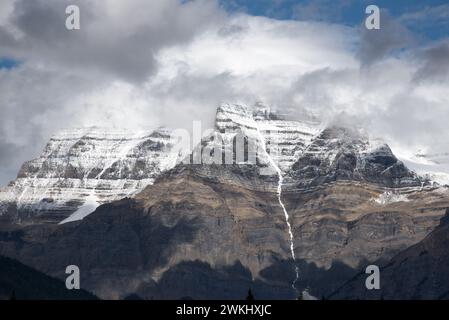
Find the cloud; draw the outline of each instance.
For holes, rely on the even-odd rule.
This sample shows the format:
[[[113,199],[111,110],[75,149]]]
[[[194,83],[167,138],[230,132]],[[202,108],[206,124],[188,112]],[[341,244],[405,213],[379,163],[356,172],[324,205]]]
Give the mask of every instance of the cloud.
[[[22,162],[37,155],[51,134],[65,127],[92,125],[100,123],[113,126],[125,122],[128,127],[135,125],[153,127],[160,124],[156,108],[152,109],[141,86],[157,72],[156,54],[165,47],[189,42],[200,32],[211,24],[219,23],[226,15],[214,1],[200,0],[182,3],[176,0],[129,1],[53,0],[3,0],[0,7],[0,56],[23,63],[10,70],[0,69],[0,162],[2,174],[1,183],[13,178]],[[68,31],[65,27],[65,9],[68,4],[79,5],[81,13],[81,31]],[[126,117],[133,113],[135,117]]]
[[[23,150],[15,144],[4,141],[4,139],[0,137],[0,163],[2,166],[0,172],[0,181],[2,185],[8,183],[17,173],[17,163],[11,160],[19,157],[23,152]]]
[[[4,0],[0,2],[0,26],[3,26],[7,24],[8,23],[8,19],[14,7],[13,8],[14,1],[12,0]]]
[[[11,51],[15,52],[30,63],[50,65],[60,68],[70,67],[80,72],[106,74],[136,83],[143,81],[157,68],[153,56],[163,47],[188,41],[201,29],[206,28],[208,24],[220,20],[220,11],[213,1],[200,0],[181,3],[176,0],[131,1],[51,0],[17,0],[9,18],[18,34],[16,37],[4,27],[2,31]],[[81,30],[71,32],[65,28],[65,8],[71,4],[79,5],[81,16]]]
[[[386,56],[392,51],[404,48],[413,42],[413,36],[409,30],[395,19],[390,16],[387,10],[381,10],[380,15],[380,30],[374,29],[368,30],[364,25],[360,27],[361,37],[359,50],[357,55],[363,65],[369,65],[381,59]]]
[[[444,4],[437,6],[426,6],[422,8],[418,11],[410,11],[403,14],[398,18],[400,22],[406,24],[406,25],[419,24],[445,25],[449,25],[449,4]]]
[[[418,56],[421,61],[421,65],[419,69],[415,72],[415,80],[420,81],[426,80],[435,81],[449,81],[449,41],[444,41],[421,51]]]
[[[358,28],[312,21],[283,21],[237,13],[227,14],[213,1],[189,1],[182,4],[176,0],[76,1],[81,10],[81,29],[79,33],[65,30],[64,1],[48,0],[25,1],[16,0],[8,16],[0,17],[0,54],[24,62],[11,70],[0,69],[0,185],[13,179],[23,161],[36,157],[52,134],[63,128],[96,125],[153,128],[163,125],[190,129],[194,120],[202,120],[204,128],[211,127],[217,105],[223,101],[251,103],[261,100],[278,109],[288,110],[297,117],[305,113],[311,113],[329,121],[341,115],[355,125],[365,127],[374,135],[385,138],[394,148],[412,150],[425,146],[429,149],[447,149],[448,128],[445,122],[449,117],[447,88],[449,83],[441,64],[446,62],[447,41],[421,47],[407,45],[409,32],[396,21],[386,18],[381,23],[381,33],[371,35]],[[389,53],[403,47],[401,54]]]

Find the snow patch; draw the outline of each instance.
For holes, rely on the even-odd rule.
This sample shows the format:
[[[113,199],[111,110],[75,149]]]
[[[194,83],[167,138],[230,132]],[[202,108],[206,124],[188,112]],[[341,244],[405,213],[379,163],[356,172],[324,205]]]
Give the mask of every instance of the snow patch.
[[[303,290],[302,295],[302,299],[305,300],[318,300],[318,298],[312,295],[308,292],[308,289],[304,289],[306,290]]]
[[[420,176],[421,175],[425,178],[437,183],[440,185],[445,186],[449,186],[449,173],[443,172],[421,172]]]
[[[410,155],[405,153],[399,153],[398,157],[408,168],[412,170],[417,174],[422,177],[436,183],[440,185],[449,185],[449,162],[444,158],[440,157],[438,162],[432,158],[423,156]]]
[[[82,220],[83,219],[87,216],[94,212],[99,205],[101,205],[97,202],[97,198],[93,196],[89,196],[86,200],[84,204],[77,210],[67,218],[61,221],[59,224],[62,224],[70,222]]]
[[[392,191],[387,191],[383,193],[377,198],[374,198],[373,201],[381,205],[392,204],[390,203],[401,202],[408,202],[409,200],[407,196],[402,194],[397,193]]]

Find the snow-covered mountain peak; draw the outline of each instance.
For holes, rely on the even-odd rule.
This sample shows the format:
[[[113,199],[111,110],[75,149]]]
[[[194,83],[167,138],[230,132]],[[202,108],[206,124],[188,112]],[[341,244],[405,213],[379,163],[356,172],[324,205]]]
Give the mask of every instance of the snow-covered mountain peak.
[[[0,191],[0,215],[5,213],[17,220],[36,218],[51,222],[70,221],[83,218],[97,205],[133,195],[152,183],[163,172],[176,166],[185,155],[176,148],[177,142],[170,129],[162,128],[154,130],[136,130],[113,128],[90,127],[64,130],[56,134],[51,138],[40,156],[23,164],[15,181]],[[417,184],[416,179],[395,156],[387,144],[380,139],[370,139],[361,131],[336,126],[326,127],[321,122],[305,116],[305,120],[297,120],[287,114],[281,114],[260,103],[252,105],[224,103],[217,108],[214,135],[222,137],[222,141],[232,142],[236,134],[242,134],[266,149],[258,157],[258,163],[267,166],[274,161],[281,171],[291,182],[300,179],[304,182],[321,183],[321,178],[328,177],[332,181],[343,176],[347,179],[368,179],[373,182],[387,183],[393,186]],[[379,180],[376,175],[383,175]]]
[[[169,129],[161,128],[153,131],[149,130],[137,130],[91,127],[64,130],[54,135],[49,141],[41,155],[35,159],[24,163],[15,181],[7,187],[0,190],[0,201],[3,205],[4,211],[15,212],[16,219],[36,216],[53,221],[61,220],[71,213],[88,204],[96,203],[100,204],[135,194],[147,185],[152,183],[160,173],[173,167],[178,161],[178,154],[173,151],[174,142]]]
[[[227,139],[240,132],[257,140],[259,131],[266,142],[272,149],[276,148],[277,152],[273,156],[274,160],[279,166],[283,172],[288,171],[300,154],[310,142],[314,136],[318,134],[322,128],[322,124],[317,121],[308,120],[304,121],[296,120],[289,120],[286,115],[281,116],[266,106],[259,102],[252,106],[241,104],[222,104],[217,110],[215,126],[218,132],[228,135]]]

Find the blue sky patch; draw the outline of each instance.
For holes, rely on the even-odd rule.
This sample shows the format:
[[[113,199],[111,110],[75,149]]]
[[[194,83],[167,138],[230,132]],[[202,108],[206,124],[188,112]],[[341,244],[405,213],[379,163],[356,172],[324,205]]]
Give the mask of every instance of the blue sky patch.
[[[14,68],[20,65],[20,63],[19,61],[12,58],[6,57],[0,57],[0,71],[1,69],[5,69],[9,70]]]
[[[448,0],[422,0],[418,1],[400,0],[325,0],[220,0],[221,5],[229,12],[244,12],[253,15],[260,16],[264,16],[276,19],[303,20],[324,21],[330,23],[336,23],[350,26],[354,26],[362,24],[366,16],[365,9],[369,4],[374,4],[387,11],[391,16],[397,20],[420,38],[425,38],[431,40],[436,40],[448,37],[449,33],[449,4]]]

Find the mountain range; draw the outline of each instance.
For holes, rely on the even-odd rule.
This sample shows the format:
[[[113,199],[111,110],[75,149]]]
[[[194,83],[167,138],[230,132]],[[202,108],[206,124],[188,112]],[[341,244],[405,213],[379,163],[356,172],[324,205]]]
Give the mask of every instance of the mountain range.
[[[444,288],[449,278],[427,275],[438,267],[439,274],[449,274],[441,262],[447,250],[444,237],[446,211],[449,206],[449,189],[433,181],[432,177],[410,169],[383,141],[371,138],[360,129],[326,124],[310,116],[294,121],[259,103],[255,105],[223,104],[217,110],[214,130],[186,156],[177,147],[177,141],[168,129],[134,132],[126,130],[92,128],[67,130],[51,138],[40,157],[23,164],[16,180],[0,190],[0,254],[16,259],[50,276],[65,279],[65,266],[75,264],[81,269],[81,286],[101,298],[120,299],[133,295],[146,299],[240,299],[251,288],[257,298],[294,299],[298,296],[336,298],[445,298]],[[389,284],[382,293],[366,291],[364,268],[373,262],[381,267],[381,283]],[[229,151],[235,151],[239,145],[242,140],[243,154],[223,163]],[[215,161],[196,163],[188,161],[198,155]],[[402,281],[404,273],[412,274],[410,282]]]

